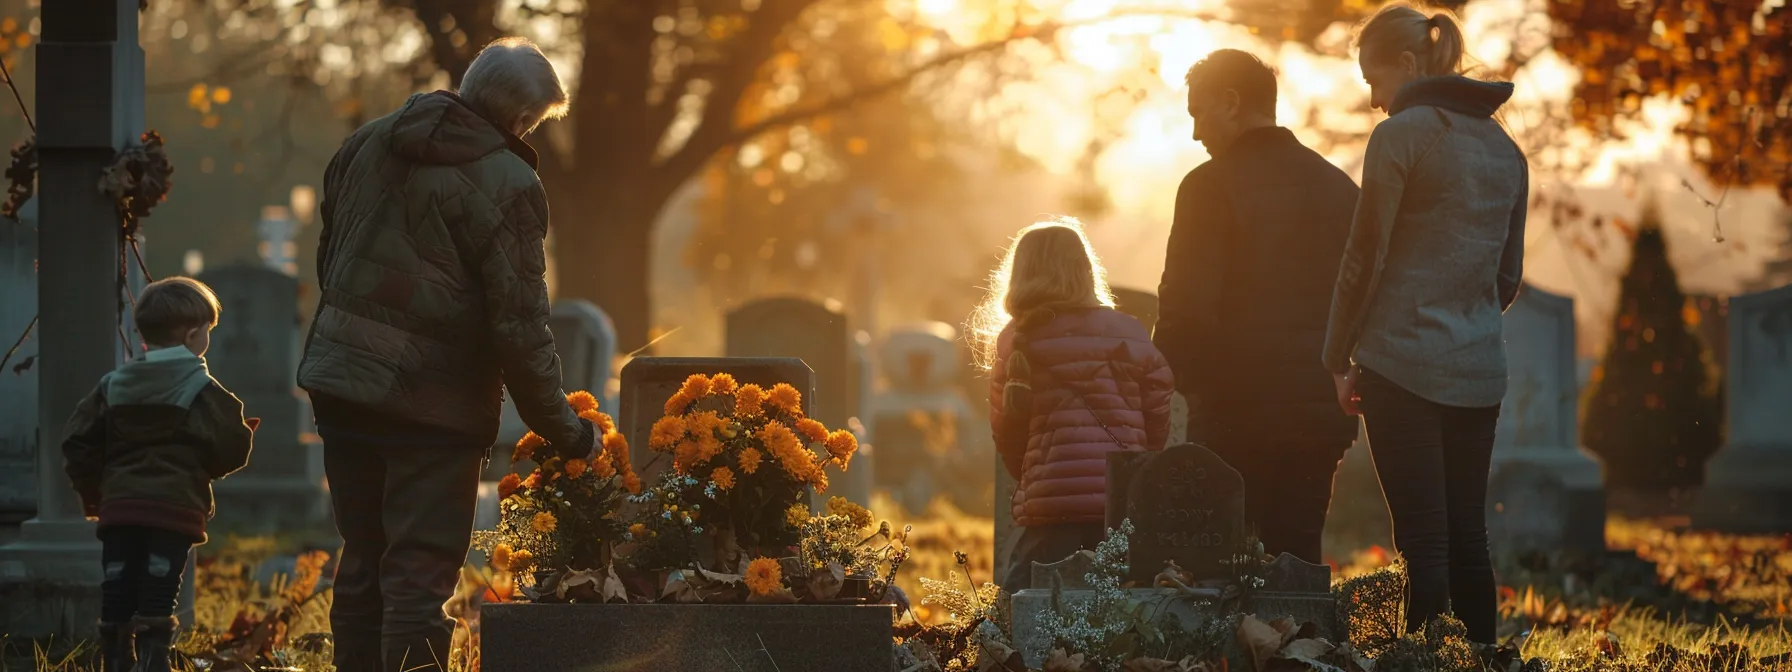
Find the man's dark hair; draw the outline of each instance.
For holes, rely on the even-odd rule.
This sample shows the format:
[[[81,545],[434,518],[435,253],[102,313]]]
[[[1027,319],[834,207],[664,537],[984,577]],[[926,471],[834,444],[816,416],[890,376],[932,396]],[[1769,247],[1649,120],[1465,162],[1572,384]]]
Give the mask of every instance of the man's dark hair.
[[[1193,65],[1188,71],[1185,80],[1189,87],[1203,97],[1217,94],[1229,89],[1237,92],[1242,112],[1263,114],[1274,118],[1277,98],[1276,72],[1253,54],[1234,49],[1222,49],[1213,52]]]

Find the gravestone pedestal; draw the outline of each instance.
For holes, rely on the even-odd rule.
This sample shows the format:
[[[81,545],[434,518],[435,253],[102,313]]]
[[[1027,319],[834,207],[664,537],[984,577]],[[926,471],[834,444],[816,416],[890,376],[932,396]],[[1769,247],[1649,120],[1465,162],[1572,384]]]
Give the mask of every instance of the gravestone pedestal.
[[[1706,482],[1698,497],[1693,522],[1696,527],[1736,532],[1777,534],[1792,531],[1792,309],[1792,285],[1764,292],[1734,297],[1729,302],[1729,360],[1726,395],[1728,425],[1726,445],[1706,464]]]
[[[539,670],[625,669],[636,670],[698,670],[762,672],[809,670],[835,672],[890,672],[894,653],[891,631],[895,608],[888,605],[657,604],[520,604],[487,604],[481,611],[481,669],[490,672],[532,672]]]
[[[1604,553],[1605,499],[1599,463],[1579,446],[1578,415],[1579,387],[1575,358],[1575,325],[1572,300],[1526,285],[1504,317],[1504,336],[1510,377],[1497,428],[1487,501],[1490,540],[1496,549],[1565,549],[1594,554]]]

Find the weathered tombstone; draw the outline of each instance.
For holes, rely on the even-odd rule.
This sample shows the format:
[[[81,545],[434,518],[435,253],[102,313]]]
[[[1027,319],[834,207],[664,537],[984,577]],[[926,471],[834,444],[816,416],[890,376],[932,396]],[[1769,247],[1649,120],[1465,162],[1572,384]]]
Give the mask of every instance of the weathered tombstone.
[[[574,299],[555,302],[550,313],[549,324],[561,362],[562,386],[566,391],[585,390],[598,397],[601,410],[614,416],[619,410],[612,373],[617,339],[613,323],[607,314],[588,301]],[[495,480],[512,471],[509,461],[510,449],[529,430],[518,415],[511,397],[506,393],[501,416],[499,435],[484,475],[485,480]]]
[[[1726,395],[1728,418],[1726,445],[1707,463],[1706,480],[1695,509],[1694,524],[1700,527],[1727,531],[1777,534],[1792,531],[1792,285],[1729,299],[1729,359]]]
[[[947,495],[959,509],[979,515],[987,514],[989,474],[986,467],[993,452],[987,425],[977,420],[970,403],[952,380],[960,365],[953,327],[938,322],[904,326],[893,330],[881,348],[880,364],[889,388],[873,396],[869,404],[867,424],[877,453],[876,486],[890,493],[906,510],[913,512],[923,511],[937,494]]]
[[[1115,299],[1117,309],[1138,319],[1145,327],[1148,332],[1154,329],[1159,313],[1159,297],[1153,292],[1129,288],[1115,287],[1111,291]]]
[[[36,207],[34,199],[23,207],[19,222],[0,220],[0,308],[0,356],[16,346],[0,371],[0,433],[0,529],[9,529],[34,515],[37,507],[37,442],[38,410],[37,406],[39,331],[33,326],[37,316],[37,254]]]
[[[1152,452],[1115,451],[1108,454],[1106,527],[1117,529],[1123,520],[1131,520],[1135,530],[1129,545],[1129,579],[1148,582],[1172,562],[1199,581],[1232,577],[1231,560],[1246,549],[1245,491],[1242,477],[1222,459],[1203,446],[1184,444]]]
[[[1508,360],[1508,389],[1498,422],[1489,486],[1488,517],[1490,538],[1496,547],[1523,549],[1568,548],[1590,553],[1603,552],[1606,503],[1598,461],[1579,447],[1578,414],[1579,387],[1576,365],[1575,322],[1572,299],[1526,285],[1504,317],[1504,337]]]
[[[98,615],[99,545],[62,468],[60,427],[96,382],[118,364],[120,223],[117,203],[94,186],[119,150],[139,143],[144,119],[144,56],[138,40],[138,2],[131,0],[61,0],[42,5],[40,41],[36,50],[37,82],[69,83],[39,87],[37,103],[39,176],[38,305],[58,307],[42,313],[39,323],[38,504],[35,517],[21,524],[17,540],[0,549],[0,630],[19,637],[58,635],[79,640],[91,632]]]
[[[670,464],[670,459],[655,459],[663,456],[649,450],[648,436],[653,423],[663,416],[665,403],[691,374],[713,375],[719,373],[730,373],[740,384],[756,384],[767,388],[778,383],[788,383],[801,392],[804,413],[812,413],[815,401],[815,375],[802,360],[788,357],[735,357],[713,358],[639,357],[630,361],[621,371],[620,413],[616,418],[620,430],[628,438],[632,464],[644,483],[651,484],[653,475]]]
[[[846,317],[836,305],[826,305],[795,297],[780,297],[754,301],[730,311],[726,317],[726,355],[730,357],[792,357],[800,359],[814,372],[815,397],[810,415],[832,429],[847,429],[863,401],[859,394],[859,373],[852,360],[851,344]],[[868,503],[869,493],[865,483],[854,489],[855,479],[846,478],[836,469],[829,467],[830,482],[840,482],[840,494],[862,504]]]
[[[256,433],[255,449],[247,468],[215,484],[219,528],[260,533],[319,524],[324,518],[323,474],[317,471],[312,446],[302,440],[303,417],[308,414],[294,382],[298,353],[298,280],[265,265],[238,265],[208,271],[199,278],[213,288],[222,306],[219,325],[214,329],[207,359],[213,377],[243,401],[245,416],[262,418]]]

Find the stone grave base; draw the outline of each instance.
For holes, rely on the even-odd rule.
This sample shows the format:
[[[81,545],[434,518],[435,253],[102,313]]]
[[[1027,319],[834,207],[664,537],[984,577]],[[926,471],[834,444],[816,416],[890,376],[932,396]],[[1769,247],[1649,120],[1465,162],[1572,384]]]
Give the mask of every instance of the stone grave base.
[[[101,590],[97,582],[90,584],[44,581],[2,581],[0,585],[0,632],[17,637],[52,637],[85,640],[97,636],[96,625],[100,615]]]
[[[651,604],[489,604],[481,609],[481,664],[486,672],[599,669],[772,671],[825,670],[832,672],[889,672],[893,659],[892,626],[895,608],[889,605]]]
[[[1781,534],[1792,530],[1792,445],[1726,447],[1715,455],[1707,465],[1705,485],[1698,494],[1692,523],[1696,528],[1748,534]]]
[[[1327,594],[1256,592],[1244,600],[1236,612],[1228,610],[1224,613],[1248,613],[1265,622],[1287,617],[1299,623],[1311,622],[1317,626],[1319,636],[1333,642],[1347,640],[1347,626],[1339,621],[1335,601]],[[1012,632],[1015,646],[1030,667],[1040,667],[1049,653],[1051,644],[1036,636],[1041,618],[1051,611],[1051,591],[1047,589],[1026,589],[1012,596]],[[1165,618],[1177,618],[1185,630],[1196,629],[1222,613],[1221,608],[1209,601],[1181,596],[1173,589],[1128,589],[1129,597],[1140,601],[1163,600],[1152,608],[1161,610]],[[1249,661],[1237,647],[1235,638],[1227,638],[1226,656],[1232,669],[1249,669]],[[1092,600],[1093,590],[1062,590],[1062,599],[1065,607]]]

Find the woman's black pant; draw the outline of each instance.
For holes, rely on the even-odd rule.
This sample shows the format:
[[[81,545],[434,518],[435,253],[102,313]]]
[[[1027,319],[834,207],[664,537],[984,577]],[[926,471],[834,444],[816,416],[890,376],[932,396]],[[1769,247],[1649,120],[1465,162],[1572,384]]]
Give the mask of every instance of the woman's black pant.
[[[1448,610],[1461,620],[1471,641],[1494,644],[1497,621],[1497,592],[1489,550],[1485,511],[1491,458],[1500,407],[1466,408],[1447,406],[1423,399],[1371,371],[1363,370],[1356,385],[1374,464],[1392,516],[1396,549],[1407,562],[1409,581],[1406,609],[1407,629],[1414,630]]]

